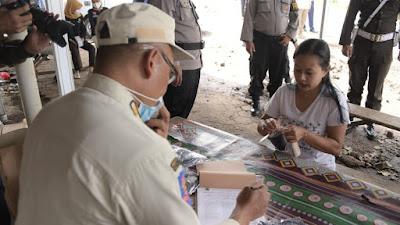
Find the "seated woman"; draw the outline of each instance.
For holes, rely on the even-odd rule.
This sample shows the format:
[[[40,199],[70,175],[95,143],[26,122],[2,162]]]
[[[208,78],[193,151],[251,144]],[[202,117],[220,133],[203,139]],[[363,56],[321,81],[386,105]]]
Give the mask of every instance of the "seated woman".
[[[280,126],[284,127],[283,133],[286,138],[285,142],[293,143],[298,141],[301,151],[300,158],[312,161],[329,168],[335,170],[336,166],[335,161],[335,156],[341,153],[347,125],[350,123],[349,116],[349,111],[345,96],[331,84],[329,75],[330,67],[330,51],[326,42],[319,39],[309,39],[300,44],[294,54],[294,76],[297,83],[280,87],[275,94],[270,100],[266,106],[264,114],[258,125],[258,132],[262,135],[266,135],[274,131]],[[290,144],[286,144],[284,151],[291,154],[292,150]]]
[[[79,71],[81,70],[82,66],[81,58],[79,52],[79,48],[83,48],[89,52],[89,73],[93,72],[94,63],[95,57],[95,47],[85,40],[86,33],[86,29],[83,22],[83,17],[79,11],[82,7],[82,5],[79,1],[75,0],[68,0],[65,7],[65,14],[66,20],[74,24],[75,26],[68,33],[69,46],[71,53],[75,71],[74,74],[74,78],[79,79],[80,77]]]
[[[91,27],[91,35],[94,36],[96,35],[95,30],[97,23],[97,19],[99,15],[103,12],[109,8],[107,8],[102,6],[101,0],[92,0],[92,2],[93,8],[88,11],[88,16]]]

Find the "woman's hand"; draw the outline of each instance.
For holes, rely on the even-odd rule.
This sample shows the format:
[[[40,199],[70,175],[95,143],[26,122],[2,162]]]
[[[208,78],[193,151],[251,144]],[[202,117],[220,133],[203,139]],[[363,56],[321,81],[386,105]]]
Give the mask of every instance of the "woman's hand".
[[[276,130],[280,125],[278,121],[273,118],[268,118],[266,119],[261,119],[258,124],[258,126],[257,128],[259,133],[264,136]]]
[[[293,125],[288,125],[290,126],[286,126],[284,130],[284,134],[288,142],[292,143],[297,142],[305,137],[308,131],[307,130],[307,129],[297,126]]]

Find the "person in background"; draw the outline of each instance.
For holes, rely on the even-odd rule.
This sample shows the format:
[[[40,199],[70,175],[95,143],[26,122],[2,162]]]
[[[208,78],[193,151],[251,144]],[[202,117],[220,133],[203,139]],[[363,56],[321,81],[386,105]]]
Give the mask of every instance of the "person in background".
[[[372,0],[368,1],[360,0],[351,0],[347,12],[343,26],[339,44],[342,45],[342,54],[349,58],[348,64],[350,73],[349,80],[349,91],[347,95],[349,102],[360,106],[365,83],[368,77],[368,92],[365,107],[380,111],[381,105],[384,81],[389,71],[393,57],[393,45],[398,42],[395,35],[396,27],[396,23],[400,9],[400,1],[387,1],[383,6],[364,28],[364,25],[370,16],[381,3],[383,1],[377,0]],[[375,129],[373,123],[368,123],[365,128],[366,135],[369,140],[375,139],[376,135]],[[358,12],[360,12],[358,24],[358,31],[353,43],[351,43],[351,37],[355,19]]]
[[[164,102],[172,117],[179,116],[186,119],[188,117],[193,106],[196,98],[200,77],[200,71],[202,67],[201,49],[204,49],[204,41],[202,40],[201,31],[198,21],[199,18],[196,12],[196,8],[192,0],[149,0],[148,3],[153,5],[160,9],[175,19],[175,37],[177,45],[186,50],[196,58],[193,60],[188,60],[177,62],[175,66],[179,72],[179,74],[176,80],[168,86],[168,90],[164,96]]]
[[[399,50],[398,59],[400,62],[400,36],[398,40],[399,41],[398,46],[399,46]],[[397,32],[400,33],[400,30]],[[396,40],[395,39],[395,41],[396,41]]]
[[[296,1],[292,0],[288,1],[275,0],[271,1],[249,0],[247,6],[242,29],[241,38],[246,44],[246,49],[250,56],[250,71],[251,79],[250,86],[248,91],[252,98],[251,113],[252,116],[260,116],[261,112],[260,110],[259,99],[263,92],[264,86],[263,81],[268,70],[269,72],[269,83],[267,87],[270,97],[272,97],[277,89],[282,85],[283,78],[286,74],[284,72],[288,65],[288,57],[287,55],[288,45],[291,40],[295,40],[298,27],[298,10]],[[274,7],[270,6],[273,2]]]
[[[184,60],[193,58],[190,54],[175,44],[175,20],[151,4],[137,3],[119,5],[102,13],[98,19],[96,35],[98,50],[94,72],[82,87],[47,104],[39,113],[29,127],[25,140],[20,176],[20,189],[16,225],[29,224],[47,225],[62,224],[92,224],[115,225],[125,224],[138,225],[146,224],[199,225],[196,213],[188,203],[189,199],[186,189],[184,170],[167,139],[170,115],[161,100],[169,84],[178,73],[173,66],[174,60]],[[227,225],[247,225],[253,220],[264,215],[270,198],[267,186],[259,182],[244,188],[237,198],[237,203],[229,219],[221,224]]]
[[[38,6],[40,9],[45,11],[46,9],[46,7],[45,0],[35,0],[35,2]]]
[[[0,66],[12,66],[23,62],[50,44],[50,38],[48,35],[40,33],[34,25],[24,40],[9,40],[3,36],[6,34],[10,34],[19,33],[26,30],[28,26],[32,24],[32,15],[29,13],[23,14],[29,10],[29,5],[25,4],[24,6],[16,9],[10,10],[5,7],[0,7]],[[4,198],[5,189],[1,176],[0,179],[0,224],[10,224],[11,219],[9,214],[8,207]],[[7,121],[7,116],[4,109],[2,98],[0,97],[0,123]],[[10,2],[0,0],[0,4],[6,4]]]
[[[80,71],[82,67],[82,63],[79,51],[79,48],[85,49],[89,54],[89,73],[93,72],[93,69],[95,61],[95,47],[89,43],[86,39],[86,29],[84,24],[82,15],[79,10],[82,8],[82,4],[76,0],[68,0],[64,9],[66,20],[74,24],[75,25],[68,33],[69,46],[75,71],[74,74],[74,78],[79,79],[80,75],[79,71]]]
[[[303,32],[305,24],[310,7],[310,0],[296,0],[297,4],[299,8],[299,27],[298,31],[297,36],[299,39],[305,39],[305,37],[303,34]]]
[[[29,10],[29,5],[25,4],[24,6],[13,10],[9,10],[5,7],[0,7],[0,66],[6,65],[13,66],[11,65],[19,64],[23,62],[28,58],[32,57],[38,52],[46,47],[48,47],[50,43],[50,37],[47,35],[39,32],[36,26],[32,26],[32,28],[24,40],[10,40],[4,37],[4,34],[10,34],[19,33],[27,29],[28,25],[32,25],[32,17],[31,13],[23,14]]]
[[[258,132],[264,136],[282,127],[286,145],[285,149],[278,149],[283,150],[287,153],[292,154],[291,143],[298,142],[301,150],[300,158],[312,161],[331,169],[335,170],[336,166],[335,161],[335,157],[341,153],[347,125],[350,123],[349,116],[349,111],[345,96],[337,89],[332,85],[329,74],[330,68],[330,52],[328,44],[324,41],[320,39],[308,39],[301,43],[294,53],[294,74],[296,83],[291,85],[286,85],[279,88],[275,94],[268,102],[265,108],[265,113],[258,125]]]
[[[95,36],[96,34],[95,30],[98,16],[103,12],[108,9],[107,7],[103,7],[101,1],[102,0],[92,0],[92,4],[93,8],[88,11],[88,16],[91,27],[91,32],[92,36]]]
[[[311,5],[310,9],[308,13],[309,29],[309,31],[313,33],[317,33],[317,32],[314,27],[314,0],[311,0]],[[304,24],[304,28],[305,30],[305,26]]]
[[[289,59],[287,54],[286,62],[287,62],[285,67],[283,69],[285,70],[281,73],[284,73],[284,78],[285,84],[290,84],[292,79],[290,76],[290,64]],[[290,41],[294,44],[293,45],[295,48],[295,50],[298,46],[299,45],[297,39],[293,39]]]

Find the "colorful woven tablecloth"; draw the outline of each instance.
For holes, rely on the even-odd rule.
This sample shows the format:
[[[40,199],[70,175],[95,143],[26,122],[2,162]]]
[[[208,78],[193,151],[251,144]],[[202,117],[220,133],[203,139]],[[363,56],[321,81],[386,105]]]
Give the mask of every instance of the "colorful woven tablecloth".
[[[184,120],[175,124],[170,124],[169,137],[171,144],[202,154],[212,160],[233,160],[242,159],[249,171],[255,173],[264,180],[271,194],[271,199],[267,212],[269,218],[283,219],[299,217],[307,224],[335,225],[350,224],[369,224],[382,225],[389,224],[393,225],[400,224],[400,195],[346,175],[298,158],[293,158],[289,155],[272,151],[266,147],[245,139],[204,125],[188,120]]]

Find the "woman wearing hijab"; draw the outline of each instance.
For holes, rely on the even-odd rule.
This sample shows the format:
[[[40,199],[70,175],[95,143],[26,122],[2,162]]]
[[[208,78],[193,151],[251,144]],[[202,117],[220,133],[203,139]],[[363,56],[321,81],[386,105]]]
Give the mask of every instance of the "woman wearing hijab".
[[[89,73],[93,72],[95,53],[95,48],[90,43],[85,40],[86,33],[86,29],[84,24],[82,15],[79,10],[82,8],[82,4],[76,0],[68,0],[65,7],[65,14],[66,20],[76,25],[68,32],[69,44],[75,71],[74,78],[79,79],[80,77],[79,71],[81,70],[82,66],[81,58],[79,52],[79,48],[83,48],[89,52]]]

